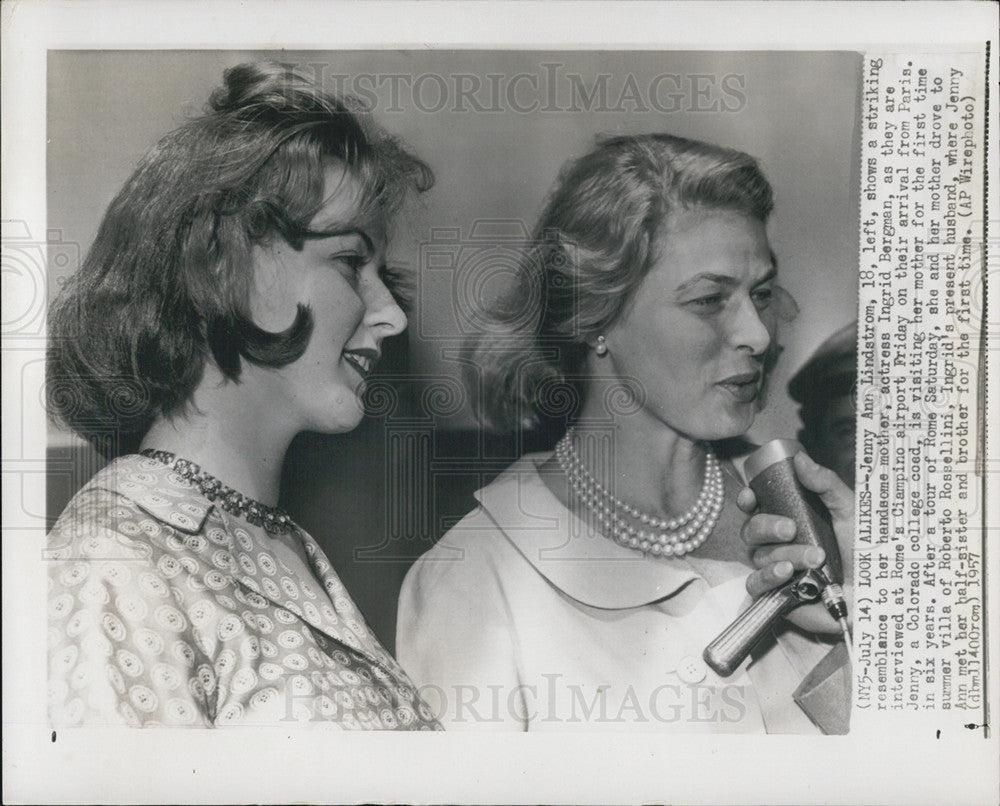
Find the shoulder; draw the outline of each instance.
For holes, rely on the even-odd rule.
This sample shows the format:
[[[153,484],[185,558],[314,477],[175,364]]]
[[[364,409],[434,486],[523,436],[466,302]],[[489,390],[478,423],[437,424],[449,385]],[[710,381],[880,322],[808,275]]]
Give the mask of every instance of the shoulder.
[[[404,579],[401,599],[440,599],[456,595],[464,596],[473,591],[483,592],[488,588],[496,587],[498,579],[504,575],[503,569],[516,561],[517,552],[504,537],[503,531],[489,516],[481,504],[466,516],[415,562]]]
[[[530,454],[512,464],[492,482],[474,494],[480,504],[446,533],[433,547],[419,558],[407,575],[404,588],[455,586],[464,589],[473,589],[511,577],[519,568],[529,572],[530,566],[517,546],[517,536],[520,531],[534,529],[556,514],[557,503],[541,489],[543,485],[537,470],[538,464],[546,458],[547,454]]]
[[[396,651],[399,662],[417,684],[446,687],[517,680],[512,643],[515,630],[510,614],[510,604],[522,587],[521,576],[529,567],[480,505],[453,528],[430,550],[418,559],[405,577],[398,601]],[[443,710],[440,717],[447,723]]]
[[[145,555],[141,527],[142,513],[136,502],[122,491],[118,482],[119,473],[130,463],[122,459],[116,460],[100,471],[79,490],[56,521],[47,538],[48,559],[69,559],[141,557]]]
[[[174,543],[179,550],[185,538],[200,534],[213,507],[190,486],[175,478],[169,478],[169,468],[136,455],[129,455],[113,461],[88,481],[73,498],[57,520],[48,536],[47,555],[49,559],[149,558],[155,545],[163,549]]]

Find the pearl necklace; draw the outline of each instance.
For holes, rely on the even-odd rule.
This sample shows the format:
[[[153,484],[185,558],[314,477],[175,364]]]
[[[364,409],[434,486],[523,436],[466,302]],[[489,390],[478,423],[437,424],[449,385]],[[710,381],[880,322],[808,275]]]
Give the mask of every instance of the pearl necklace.
[[[702,490],[694,505],[681,516],[663,519],[644,513],[610,493],[588,471],[573,446],[573,429],[569,429],[556,446],[555,455],[575,495],[593,513],[601,527],[620,545],[657,556],[683,556],[702,545],[714,529],[723,507],[723,478],[720,464],[711,448],[707,450]],[[639,523],[638,527],[621,516],[620,511]]]

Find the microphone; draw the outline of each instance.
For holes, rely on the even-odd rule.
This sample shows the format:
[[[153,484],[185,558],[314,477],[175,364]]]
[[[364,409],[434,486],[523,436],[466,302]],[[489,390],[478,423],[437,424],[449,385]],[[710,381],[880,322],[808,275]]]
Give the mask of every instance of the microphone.
[[[804,488],[798,480],[791,460],[803,448],[794,440],[776,439],[754,451],[745,463],[745,471],[761,512],[780,515],[794,519],[797,527],[795,545],[815,546],[825,551],[825,562],[820,568],[806,570],[780,588],[773,590],[756,601],[705,649],[703,659],[719,676],[728,677],[738,668],[774,622],[801,604],[821,599],[828,612],[840,625],[850,650],[851,640],[847,619],[847,607],[842,588],[843,568],[829,513],[817,494]]]

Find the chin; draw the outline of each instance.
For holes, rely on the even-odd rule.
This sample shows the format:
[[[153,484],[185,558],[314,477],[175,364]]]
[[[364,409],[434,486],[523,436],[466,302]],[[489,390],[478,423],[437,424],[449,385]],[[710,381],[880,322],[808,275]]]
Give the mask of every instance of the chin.
[[[320,416],[315,419],[313,425],[309,430],[328,434],[347,433],[358,427],[364,419],[365,413],[361,400],[357,396],[353,396],[351,400],[340,400],[333,404]]]
[[[755,420],[756,409],[752,409],[743,415],[731,412],[721,412],[715,422],[706,424],[706,431],[710,432],[711,436],[701,437],[706,441],[719,441],[744,436],[751,428]]]

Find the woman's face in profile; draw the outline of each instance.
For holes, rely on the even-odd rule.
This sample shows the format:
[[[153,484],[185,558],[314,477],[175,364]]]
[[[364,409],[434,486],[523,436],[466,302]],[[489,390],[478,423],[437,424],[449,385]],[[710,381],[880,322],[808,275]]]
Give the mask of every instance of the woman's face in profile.
[[[716,440],[744,434],[753,423],[764,378],[764,359],[776,334],[776,316],[771,306],[776,280],[776,269],[763,222],[734,211],[698,208],[673,214],[663,228],[656,245],[657,256],[626,309],[606,333],[607,353],[615,372],[627,384],[630,377],[640,384],[645,413],[692,439]]]
[[[330,163],[325,170],[325,203],[310,223],[311,231],[336,231],[332,235],[308,239],[298,251],[278,236],[272,242],[255,248],[254,286],[251,310],[256,324],[275,333],[289,327],[295,319],[299,303],[309,307],[315,324],[305,353],[293,363],[278,369],[253,368],[255,381],[260,382],[262,405],[272,406],[275,417],[289,418],[295,429],[331,433],[349,431],[358,425],[363,416],[362,396],[366,379],[380,359],[382,339],[402,332],[408,322],[383,280],[386,241],[381,230],[358,220],[361,189],[355,178],[340,166]]]

